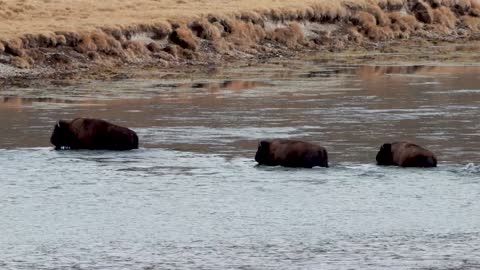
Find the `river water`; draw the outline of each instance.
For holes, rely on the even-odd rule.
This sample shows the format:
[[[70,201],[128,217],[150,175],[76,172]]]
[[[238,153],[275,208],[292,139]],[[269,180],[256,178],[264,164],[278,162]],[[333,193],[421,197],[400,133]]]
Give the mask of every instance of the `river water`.
[[[16,85],[0,89],[0,269],[383,269],[480,269],[480,138],[478,114],[480,107],[480,66],[456,66],[384,65],[376,66],[329,64],[312,60],[274,60],[265,64],[245,65],[210,71],[157,71],[139,77],[102,81],[55,82],[47,85]],[[48,140],[56,120],[80,117],[102,118],[131,128],[139,134],[141,149],[125,152],[93,151],[54,151]],[[304,139],[324,145],[330,153],[330,168],[294,169],[258,167],[253,159],[259,139],[275,137]],[[434,169],[406,169],[375,166],[375,154],[382,143],[395,140],[410,140],[425,146],[438,154],[439,167]]]

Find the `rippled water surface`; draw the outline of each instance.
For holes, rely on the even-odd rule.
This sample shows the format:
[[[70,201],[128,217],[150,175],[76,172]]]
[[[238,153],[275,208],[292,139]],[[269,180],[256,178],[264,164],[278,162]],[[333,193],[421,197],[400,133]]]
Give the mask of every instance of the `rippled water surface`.
[[[136,79],[58,83],[47,86],[16,86],[0,89],[0,269],[463,269],[480,269],[480,121],[480,68],[475,66],[346,66],[299,60],[295,61],[275,61],[259,65],[249,65],[212,72],[158,72]],[[142,149],[125,152],[93,151],[53,151],[48,139],[57,119],[73,119],[80,116],[101,118],[130,127],[139,134]],[[295,169],[257,167],[253,159],[259,139],[274,137],[301,138],[324,145],[329,152],[331,168]],[[376,152],[382,142],[411,139],[437,153],[440,163],[436,169],[407,169],[379,167],[374,164]]]

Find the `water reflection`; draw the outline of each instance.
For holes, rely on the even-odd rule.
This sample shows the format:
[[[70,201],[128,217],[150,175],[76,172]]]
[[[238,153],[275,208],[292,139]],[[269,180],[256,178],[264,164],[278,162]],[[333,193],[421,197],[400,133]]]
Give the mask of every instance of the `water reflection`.
[[[239,90],[254,89],[260,87],[273,86],[273,85],[265,82],[257,81],[230,80],[228,80],[223,82],[217,83],[218,82],[202,83],[182,84],[178,84],[174,87],[181,88],[196,88],[212,90],[217,90],[226,89],[238,91]]]
[[[44,97],[33,97],[11,96],[0,97],[0,106],[29,106],[35,103],[49,103],[72,104],[107,104],[112,105],[121,103],[125,103],[129,104],[141,102],[145,103],[145,99],[135,99],[129,98],[128,100],[122,99],[118,100],[116,97],[113,101],[105,98],[99,99],[78,99],[80,98],[72,99]],[[273,85],[265,82],[257,81],[233,80],[227,80],[222,82],[201,82],[195,83],[163,84],[156,84],[150,87],[152,88],[169,89],[202,89],[210,91],[225,90],[231,90],[235,91],[251,89],[262,87],[273,86]],[[164,96],[152,96],[151,99],[161,98]],[[184,92],[180,94],[184,96],[189,94]]]
[[[260,81],[235,80],[228,80],[221,82],[205,82],[183,83],[174,84],[176,83],[165,84],[167,83],[157,84],[153,85],[152,88],[170,88],[191,89],[196,89],[219,90],[225,89],[236,90],[241,90],[252,89],[260,87],[272,86],[272,84]]]
[[[162,147],[190,151],[247,156],[252,156],[258,139],[269,137],[292,137],[310,140],[326,145],[332,154],[332,160],[364,162],[371,162],[379,145],[390,140],[411,140],[427,146],[438,153],[442,162],[464,163],[475,162],[479,159],[478,154],[469,150],[477,148],[478,125],[475,119],[480,100],[477,96],[480,68],[460,66],[319,66],[313,62],[293,62],[289,63],[268,63],[263,66],[250,66],[228,70],[203,77],[200,73],[188,78],[153,79],[86,82],[82,85],[58,84],[43,90],[35,88],[3,89],[0,94],[5,94],[0,100],[0,119],[5,136],[0,141],[0,148],[47,146],[51,128],[57,119],[71,119],[77,117],[97,117],[134,128],[141,136],[142,147]],[[166,76],[152,74],[151,78]]]
[[[33,98],[14,96],[12,97],[4,97],[0,98],[0,107],[1,105],[8,106],[23,106],[32,105],[32,104],[37,102],[46,103],[55,103],[74,104],[78,104],[81,102],[71,100],[55,98]]]

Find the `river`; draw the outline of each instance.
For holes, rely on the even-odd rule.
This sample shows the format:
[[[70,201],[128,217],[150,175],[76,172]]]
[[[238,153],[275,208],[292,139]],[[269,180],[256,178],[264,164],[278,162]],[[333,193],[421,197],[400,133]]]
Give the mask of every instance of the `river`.
[[[157,71],[148,76],[103,80],[88,80],[11,86],[0,90],[0,269],[376,269],[480,269],[480,121],[480,67],[456,65],[362,65],[330,64],[319,61],[290,59],[195,72]],[[48,140],[56,120],[95,116],[132,128],[140,137],[140,149],[126,152],[92,151],[54,151]],[[303,139],[321,144],[329,151],[330,168],[296,169],[257,166],[253,159],[259,139],[276,137]],[[375,166],[375,154],[384,142],[410,140],[427,147],[438,155],[439,167],[432,169],[407,169]]]

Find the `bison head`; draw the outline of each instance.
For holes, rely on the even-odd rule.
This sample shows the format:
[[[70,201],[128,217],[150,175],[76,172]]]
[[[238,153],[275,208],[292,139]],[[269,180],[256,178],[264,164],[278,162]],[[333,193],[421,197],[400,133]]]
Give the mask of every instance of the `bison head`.
[[[259,142],[257,151],[255,156],[255,160],[260,164],[264,164],[269,162],[268,161],[270,153],[270,142],[268,141],[263,140]]]
[[[70,140],[71,134],[69,125],[70,124],[66,121],[61,120],[56,123],[54,130],[50,139],[51,143],[54,145],[57,150],[61,149],[65,147],[70,147]]]
[[[383,144],[380,149],[376,156],[377,164],[380,165],[393,165],[393,156],[391,148],[391,144]]]

